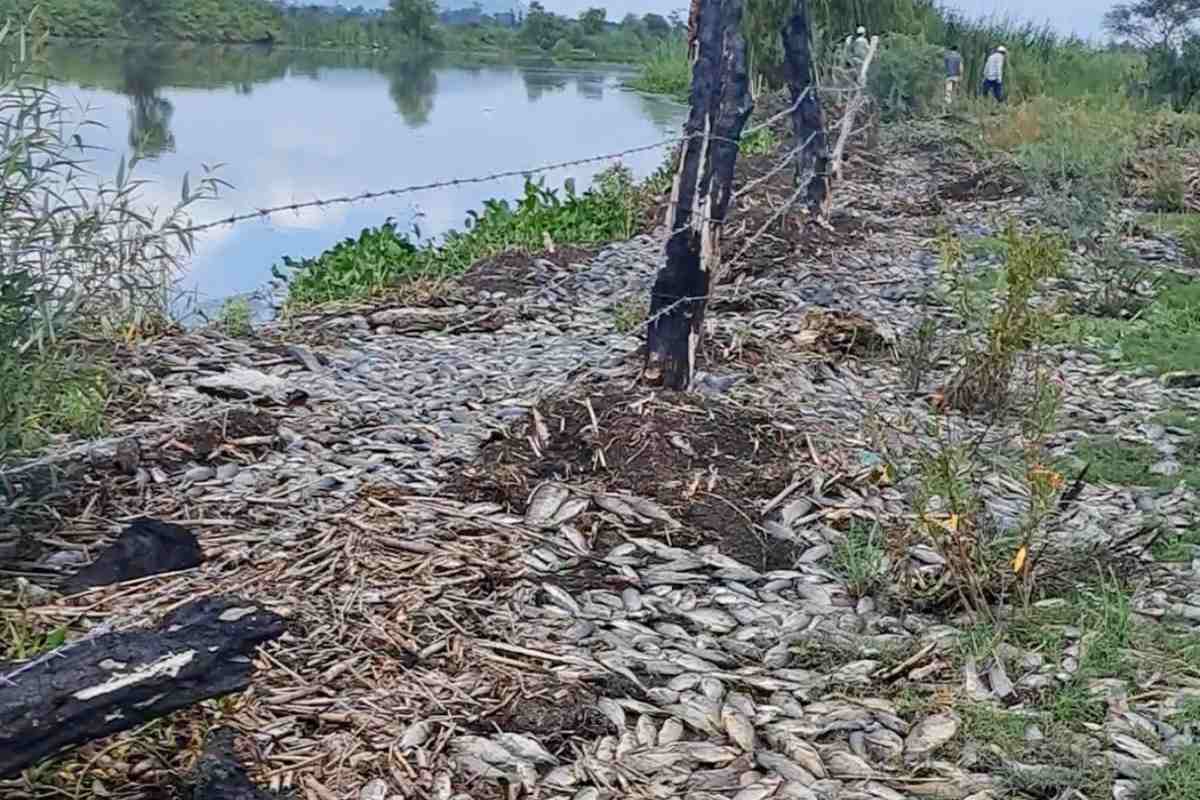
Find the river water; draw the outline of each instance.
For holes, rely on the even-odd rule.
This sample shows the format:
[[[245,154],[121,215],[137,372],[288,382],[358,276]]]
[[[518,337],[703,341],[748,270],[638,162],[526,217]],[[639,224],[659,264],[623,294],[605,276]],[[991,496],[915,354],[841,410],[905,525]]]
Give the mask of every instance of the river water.
[[[216,175],[234,185],[217,199],[191,207],[195,223],[268,207],[513,170],[624,150],[677,134],[685,109],[674,102],[621,89],[628,68],[604,65],[565,66],[547,62],[493,63],[450,54],[412,58],[354,53],[220,46],[71,44],[54,46],[50,54],[50,69],[62,94],[90,107],[89,115],[104,126],[87,129],[86,142],[104,148],[92,156],[99,174],[113,177],[121,154],[142,156],[134,176],[151,182],[141,190],[145,203],[167,209],[177,201],[184,172],[189,172],[193,186],[204,165],[222,164]],[[225,297],[263,290],[282,256],[312,257],[341,239],[393,216],[404,228],[415,221],[425,237],[461,226],[467,213],[491,197],[517,197],[523,178],[514,177],[363,202],[311,208],[202,232],[180,283],[205,308]],[[558,187],[569,177],[582,189],[605,163],[547,172],[546,184]],[[621,161],[640,178],[662,163],[663,149],[629,155]]]

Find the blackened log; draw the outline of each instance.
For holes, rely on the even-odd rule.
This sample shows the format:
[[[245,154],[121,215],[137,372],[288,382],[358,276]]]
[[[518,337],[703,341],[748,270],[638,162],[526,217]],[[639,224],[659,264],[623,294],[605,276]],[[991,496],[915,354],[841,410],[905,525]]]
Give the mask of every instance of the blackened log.
[[[795,170],[796,189],[800,189],[807,181],[806,204],[813,215],[824,215],[829,201],[829,173],[830,163],[824,113],[817,89],[816,72],[812,49],[812,34],[806,0],[794,0],[793,11],[782,32],[785,76],[788,84],[793,108],[791,116],[795,147],[799,148]]]
[[[66,749],[137,726],[199,702],[243,690],[249,685],[253,666],[251,658],[257,646],[283,634],[284,620],[277,615],[236,597],[221,597],[196,600],[166,615],[157,629],[110,633],[60,649],[58,653],[27,665],[0,664],[0,777],[6,777]]]
[[[188,795],[189,800],[276,800],[276,796],[257,788],[249,779],[245,769],[236,754],[234,747],[235,734],[228,728],[218,728],[208,735],[202,755],[192,775],[192,787]]]
[[[752,109],[744,41],[739,31],[742,11],[741,0],[699,0],[696,15],[697,41],[685,142],[674,181],[668,222],[671,226],[666,248],[666,263],[659,272],[652,292],[647,342],[646,381],[684,390],[690,385],[703,324],[705,302],[711,286],[715,286],[720,266],[719,233],[732,196],[732,182],[741,131]]]

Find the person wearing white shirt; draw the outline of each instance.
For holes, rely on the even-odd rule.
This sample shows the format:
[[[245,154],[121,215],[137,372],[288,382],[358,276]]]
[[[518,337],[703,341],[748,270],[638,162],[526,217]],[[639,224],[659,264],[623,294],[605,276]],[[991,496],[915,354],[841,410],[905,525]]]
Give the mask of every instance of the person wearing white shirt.
[[[1006,48],[1002,45],[996,48],[989,56],[985,64],[984,71],[983,91],[985,95],[991,94],[997,102],[1003,102],[1004,98],[1003,81],[1003,74],[1006,61]]]

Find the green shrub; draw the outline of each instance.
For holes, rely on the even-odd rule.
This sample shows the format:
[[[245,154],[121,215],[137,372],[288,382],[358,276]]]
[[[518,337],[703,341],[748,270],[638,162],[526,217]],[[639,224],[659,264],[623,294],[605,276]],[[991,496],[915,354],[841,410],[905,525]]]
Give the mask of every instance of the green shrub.
[[[879,104],[884,119],[893,119],[927,111],[943,84],[943,48],[932,45],[922,39],[902,34],[890,34],[881,43],[869,76],[869,89]]]
[[[673,38],[658,43],[640,65],[639,74],[627,83],[632,88],[646,92],[669,95],[681,101],[686,101],[690,90],[692,70],[687,57],[687,44],[682,38]]]
[[[289,305],[301,306],[369,295],[418,277],[437,278],[460,274],[477,261],[509,249],[542,250],[547,237],[556,244],[593,244],[631,236],[644,209],[646,193],[636,186],[627,168],[618,165],[597,175],[588,191],[578,195],[569,181],[561,192],[545,187],[543,181],[526,181],[522,197],[513,205],[504,200],[486,200],[482,212],[469,212],[464,231],[449,231],[439,243],[415,244],[407,234],[398,231],[392,220],[375,229],[365,229],[356,240],[348,238],[315,258],[299,260],[283,259],[283,270],[273,266],[274,277],[287,285]]]

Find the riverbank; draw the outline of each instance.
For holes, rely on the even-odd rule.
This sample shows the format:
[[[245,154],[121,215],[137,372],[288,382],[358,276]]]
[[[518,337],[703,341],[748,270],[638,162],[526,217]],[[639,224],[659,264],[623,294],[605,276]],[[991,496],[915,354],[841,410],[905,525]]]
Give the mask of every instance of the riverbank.
[[[709,306],[709,335],[696,391],[677,396],[638,385],[645,306],[666,233],[660,228],[606,247],[492,257],[426,297],[417,293],[293,317],[234,338],[214,329],[117,348],[110,363],[122,390],[112,434],[138,443],[136,460],[77,459],[58,486],[40,469],[5,476],[25,500],[10,511],[7,576],[28,581],[5,601],[31,638],[60,629],[73,639],[99,622],[141,623],[191,597],[240,593],[289,618],[289,632],[258,655],[252,689],[92,746],[0,787],[7,798],[42,797],[86,785],[98,796],[141,798],[191,765],[204,732],[223,724],[245,733],[255,779],[311,797],[502,796],[519,785],[545,796],[984,798],[1045,792],[1181,800],[1200,777],[1199,564],[1200,393],[1176,359],[1200,337],[1200,302],[1188,302],[1200,271],[1182,236],[1153,222],[1133,195],[1104,237],[1129,264],[1037,232],[1054,210],[1008,157],[974,148],[977,118],[885,126],[876,149],[854,149],[827,228],[790,218],[755,235],[794,191],[788,172],[767,177],[787,146],[739,161],[739,195],[723,246],[730,270]],[[138,514],[173,520],[197,533],[207,560],[197,569],[65,598],[54,593],[60,579]],[[1000,353],[980,348],[1017,325],[1026,337]],[[981,368],[991,354],[1012,370],[1003,380]],[[1028,294],[1013,289],[1051,264]],[[1141,318],[1157,319],[1150,347]]]

